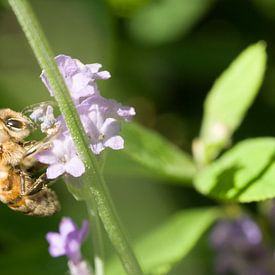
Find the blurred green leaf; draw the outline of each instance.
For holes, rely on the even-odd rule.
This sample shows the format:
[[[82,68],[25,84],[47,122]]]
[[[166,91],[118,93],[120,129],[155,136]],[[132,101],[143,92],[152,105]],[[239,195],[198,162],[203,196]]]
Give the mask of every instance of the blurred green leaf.
[[[218,199],[243,202],[259,201],[275,197],[275,142],[275,138],[260,138],[250,139],[239,143],[226,153],[218,160],[198,174],[195,180],[195,186],[201,193],[209,195]]]
[[[171,143],[155,132],[145,128],[135,123],[129,123],[124,125],[122,132],[122,135],[125,139],[125,148],[123,151],[136,161],[143,165],[155,174],[163,177],[167,177],[173,180],[190,183],[195,173],[195,167],[190,156],[182,151]]]
[[[229,67],[217,80],[206,98],[204,106],[204,113],[200,139],[203,144],[206,160],[210,160],[214,158],[224,146],[228,144],[233,133],[240,125],[248,109],[256,96],[262,82],[266,65],[266,59],[267,59],[265,50],[266,46],[264,42],[259,42],[245,49],[233,62]]]
[[[214,1],[212,0],[165,0],[161,1],[151,1],[148,5],[143,8],[131,19],[129,28],[134,37],[145,43],[155,45],[166,43],[175,40],[176,38],[185,34],[191,29],[196,22],[200,20],[202,16],[206,13]]]
[[[275,20],[275,1],[273,0],[253,0],[252,2],[256,7],[256,8],[264,14],[271,19]]]
[[[17,112],[29,105],[43,101],[49,100],[51,98],[41,82],[38,76],[31,72],[27,71],[23,72],[19,71],[14,71],[12,74],[11,72],[5,73],[1,73],[0,78],[0,89],[3,90],[3,94],[5,95],[1,101],[0,106],[3,107],[18,108]]]
[[[192,249],[203,234],[218,217],[221,214],[217,208],[201,208],[197,209],[185,210],[174,215],[170,220],[147,235],[137,242],[134,248],[139,259],[143,269],[146,274],[166,274],[172,267],[176,263],[181,259]],[[123,271],[117,258],[113,258],[107,266],[107,274],[110,275],[125,274]]]
[[[106,0],[118,16],[123,16],[127,17],[132,15],[138,9],[147,3],[150,0]]]

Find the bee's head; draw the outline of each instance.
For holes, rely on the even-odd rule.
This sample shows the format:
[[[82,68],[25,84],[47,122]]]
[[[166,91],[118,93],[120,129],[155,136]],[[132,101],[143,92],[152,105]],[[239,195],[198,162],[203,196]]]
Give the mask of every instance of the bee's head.
[[[12,138],[16,140],[16,141],[20,141],[27,137],[30,133],[33,127],[32,123],[28,118],[23,115],[21,114],[23,113],[16,112],[10,109],[0,109],[0,143],[7,141]]]

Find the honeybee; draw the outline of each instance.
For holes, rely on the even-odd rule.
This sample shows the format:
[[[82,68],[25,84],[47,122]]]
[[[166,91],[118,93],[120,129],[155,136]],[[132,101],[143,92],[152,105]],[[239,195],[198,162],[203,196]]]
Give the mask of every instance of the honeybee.
[[[36,167],[38,164],[34,157],[35,154],[43,144],[43,142],[35,141],[25,141],[24,139],[30,134],[34,127],[33,122],[21,113],[8,109],[0,109],[0,200],[10,208],[28,215],[39,216],[48,216],[52,215],[59,210],[60,206],[56,194],[46,185],[49,183],[44,172],[39,177],[33,178],[34,174],[31,170],[37,170]]]

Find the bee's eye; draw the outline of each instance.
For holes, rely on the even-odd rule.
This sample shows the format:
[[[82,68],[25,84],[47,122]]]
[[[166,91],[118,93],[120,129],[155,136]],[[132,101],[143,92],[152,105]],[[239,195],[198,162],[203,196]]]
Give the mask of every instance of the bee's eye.
[[[11,129],[16,130],[20,130],[24,128],[24,124],[19,120],[11,118],[10,118],[6,120],[6,126]]]

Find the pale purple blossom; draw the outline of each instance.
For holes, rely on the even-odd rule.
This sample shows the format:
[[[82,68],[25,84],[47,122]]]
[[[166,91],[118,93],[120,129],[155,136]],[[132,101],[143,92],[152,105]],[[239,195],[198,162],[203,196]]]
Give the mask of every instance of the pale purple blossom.
[[[211,233],[211,245],[216,252],[215,259],[215,266],[216,274],[223,275],[235,274],[248,275],[270,275],[275,274],[275,262],[271,250],[262,242],[262,233],[257,223],[247,216],[242,216],[237,219],[224,219],[219,221],[214,227]]]
[[[59,69],[68,87],[81,121],[90,143],[90,149],[94,154],[99,155],[104,149],[109,148],[116,150],[124,149],[124,141],[120,134],[121,126],[121,122],[131,120],[136,113],[133,107],[124,106],[114,100],[105,98],[101,96],[95,81],[99,79],[106,79],[110,78],[110,73],[106,71],[100,71],[101,65],[97,63],[84,65],[78,60],[65,55],[60,55],[55,58]],[[53,115],[53,110],[51,106],[36,109],[31,115],[31,118],[36,122],[40,123],[41,130],[47,134],[52,144],[47,150],[41,151],[37,154],[38,161],[49,165],[47,169],[47,177],[50,179],[56,178],[65,173],[69,174],[75,177],[81,176],[85,171],[85,167],[78,155],[69,132],[67,128],[63,117],[61,116],[55,119]],[[48,81],[44,72],[42,71],[41,78],[51,95],[55,94]]]
[[[80,177],[85,171],[85,167],[83,163],[77,154],[72,140],[69,135],[65,136],[60,135],[58,139],[53,139],[51,148],[48,149],[41,152],[36,155],[36,158],[42,163],[49,164],[46,172],[47,178],[52,179],[56,178],[62,174],[67,173],[75,177]]]
[[[78,229],[76,225],[71,218],[65,217],[61,221],[59,227],[59,232],[51,232],[47,233],[46,238],[49,243],[49,252],[52,257],[67,256],[69,260],[68,264],[71,275],[92,275],[91,269],[87,263],[83,258],[81,252],[81,246],[88,234],[89,226],[88,221],[84,220],[80,229]]]
[[[211,236],[211,242],[213,246],[217,249],[221,249],[225,247],[240,250],[240,249],[244,250],[249,249],[253,246],[257,246],[257,245],[261,244],[262,239],[262,235],[260,230],[256,223],[253,220],[246,216],[244,216],[236,220],[232,220],[226,219],[219,221],[213,229]]]
[[[56,257],[62,256],[66,255],[70,260],[71,262],[76,263],[80,262],[82,259],[81,250],[81,245],[87,236],[89,228],[88,221],[84,220],[80,229],[78,229],[76,225],[71,218],[65,217],[61,221],[59,227],[59,232],[51,232],[47,233],[46,238],[49,243],[49,252],[51,256]]]
[[[124,148],[124,142],[123,138],[119,135],[120,129],[120,122],[124,120],[125,121],[129,121],[133,117],[135,113],[134,108],[130,107],[125,107],[113,100],[106,99],[100,96],[93,96],[84,101],[79,105],[77,107],[80,117],[91,143],[90,147],[94,154],[100,154],[104,149],[108,147],[114,150],[119,150]]]
[[[85,65],[78,60],[62,54],[55,57],[56,62],[74,101],[77,103],[79,103],[81,99],[91,95],[95,95],[99,94],[99,92],[95,80],[101,79],[103,80],[112,77],[108,71],[98,71],[101,69],[102,65],[98,63],[90,64]],[[44,71],[42,70],[41,79],[53,97],[54,92],[46,76]]]

